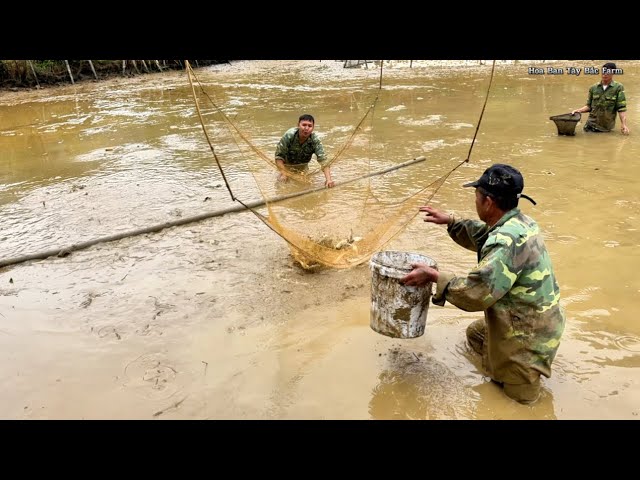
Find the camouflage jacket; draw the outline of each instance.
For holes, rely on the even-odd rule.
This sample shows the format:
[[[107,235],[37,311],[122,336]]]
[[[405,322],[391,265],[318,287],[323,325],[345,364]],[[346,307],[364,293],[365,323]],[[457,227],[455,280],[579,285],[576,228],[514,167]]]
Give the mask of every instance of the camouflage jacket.
[[[501,382],[517,384],[530,383],[536,380],[539,374],[549,377],[551,373],[551,365],[559,345],[565,322],[564,312],[559,303],[559,288],[554,275],[550,259],[538,226],[535,221],[515,208],[506,213],[491,229],[483,222],[476,220],[458,220],[448,227],[449,236],[461,246],[478,253],[478,264],[465,276],[456,276],[444,272],[440,273],[432,303],[443,306],[446,300],[465,311],[484,311],[487,326],[485,339],[486,345],[483,364],[492,378]]]
[[[590,87],[586,105],[591,108],[588,119],[584,126],[585,130],[593,129],[599,131],[607,132],[615,129],[616,112],[626,112],[626,99],[624,91],[624,87],[620,82],[612,81],[605,91],[600,82]]]
[[[294,165],[306,164],[311,160],[312,154],[315,153],[320,166],[324,169],[328,161],[322,144],[315,132],[312,132],[309,138],[302,144],[300,144],[298,131],[298,127],[293,127],[285,132],[276,149],[275,158],[283,160],[285,164]]]

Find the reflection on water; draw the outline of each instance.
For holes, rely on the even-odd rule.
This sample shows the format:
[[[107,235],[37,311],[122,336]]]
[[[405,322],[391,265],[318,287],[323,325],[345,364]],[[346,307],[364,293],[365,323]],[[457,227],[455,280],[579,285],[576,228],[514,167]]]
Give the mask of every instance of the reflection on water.
[[[501,387],[482,375],[477,375],[471,378],[461,378],[458,373],[427,355],[397,348],[388,352],[388,365],[380,374],[369,403],[369,413],[373,419],[393,419],[397,420],[416,419],[555,419],[553,395],[550,389],[543,386],[540,399],[534,405],[522,405],[503,394]],[[476,367],[479,361],[468,352],[461,352]]]
[[[388,351],[387,368],[380,373],[369,404],[369,412],[374,419],[417,419],[468,418],[474,401],[466,392],[467,388],[456,375],[445,365],[428,356],[403,349],[396,348]]]

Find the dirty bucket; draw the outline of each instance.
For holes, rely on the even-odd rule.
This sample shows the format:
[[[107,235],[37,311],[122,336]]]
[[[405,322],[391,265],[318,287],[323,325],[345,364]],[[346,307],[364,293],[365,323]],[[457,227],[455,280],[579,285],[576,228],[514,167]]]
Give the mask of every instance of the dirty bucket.
[[[571,136],[575,135],[575,129],[577,124],[581,118],[581,114],[576,112],[573,115],[570,113],[548,117],[555,122],[558,131],[558,135],[566,135]]]
[[[415,338],[420,336],[424,333],[429,303],[431,298],[432,282],[423,287],[407,286],[403,285],[398,281],[412,271],[411,264],[420,262],[436,267],[436,262],[429,257],[416,253],[396,251],[383,251],[375,254],[370,261],[370,268],[372,273],[371,290],[370,326],[374,331],[387,336],[397,338]]]

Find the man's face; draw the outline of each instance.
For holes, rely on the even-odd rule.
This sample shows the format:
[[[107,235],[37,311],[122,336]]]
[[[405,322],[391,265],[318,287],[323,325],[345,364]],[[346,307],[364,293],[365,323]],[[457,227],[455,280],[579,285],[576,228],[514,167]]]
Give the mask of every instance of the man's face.
[[[310,136],[314,129],[314,123],[308,120],[303,120],[298,123],[299,129],[299,135],[302,139],[306,139]]]
[[[606,85],[607,85],[610,83],[611,83],[613,75],[610,73],[604,73],[604,68],[603,70],[602,79],[602,83]]]
[[[476,187],[475,192],[475,203],[476,209],[478,216],[481,221],[486,221],[490,200],[489,197],[484,196]]]

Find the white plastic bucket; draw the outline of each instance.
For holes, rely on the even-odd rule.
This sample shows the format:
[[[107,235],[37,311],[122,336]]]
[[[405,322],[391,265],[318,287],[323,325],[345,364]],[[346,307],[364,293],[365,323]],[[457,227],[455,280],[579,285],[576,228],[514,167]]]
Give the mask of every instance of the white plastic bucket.
[[[408,286],[403,285],[398,281],[412,271],[411,263],[425,263],[430,266],[436,266],[436,262],[427,256],[416,253],[396,251],[383,251],[375,254],[370,261],[370,267],[372,272],[371,291],[370,325],[373,330],[381,334],[396,338],[415,338],[423,335],[425,329],[432,288],[431,282],[422,287]]]

